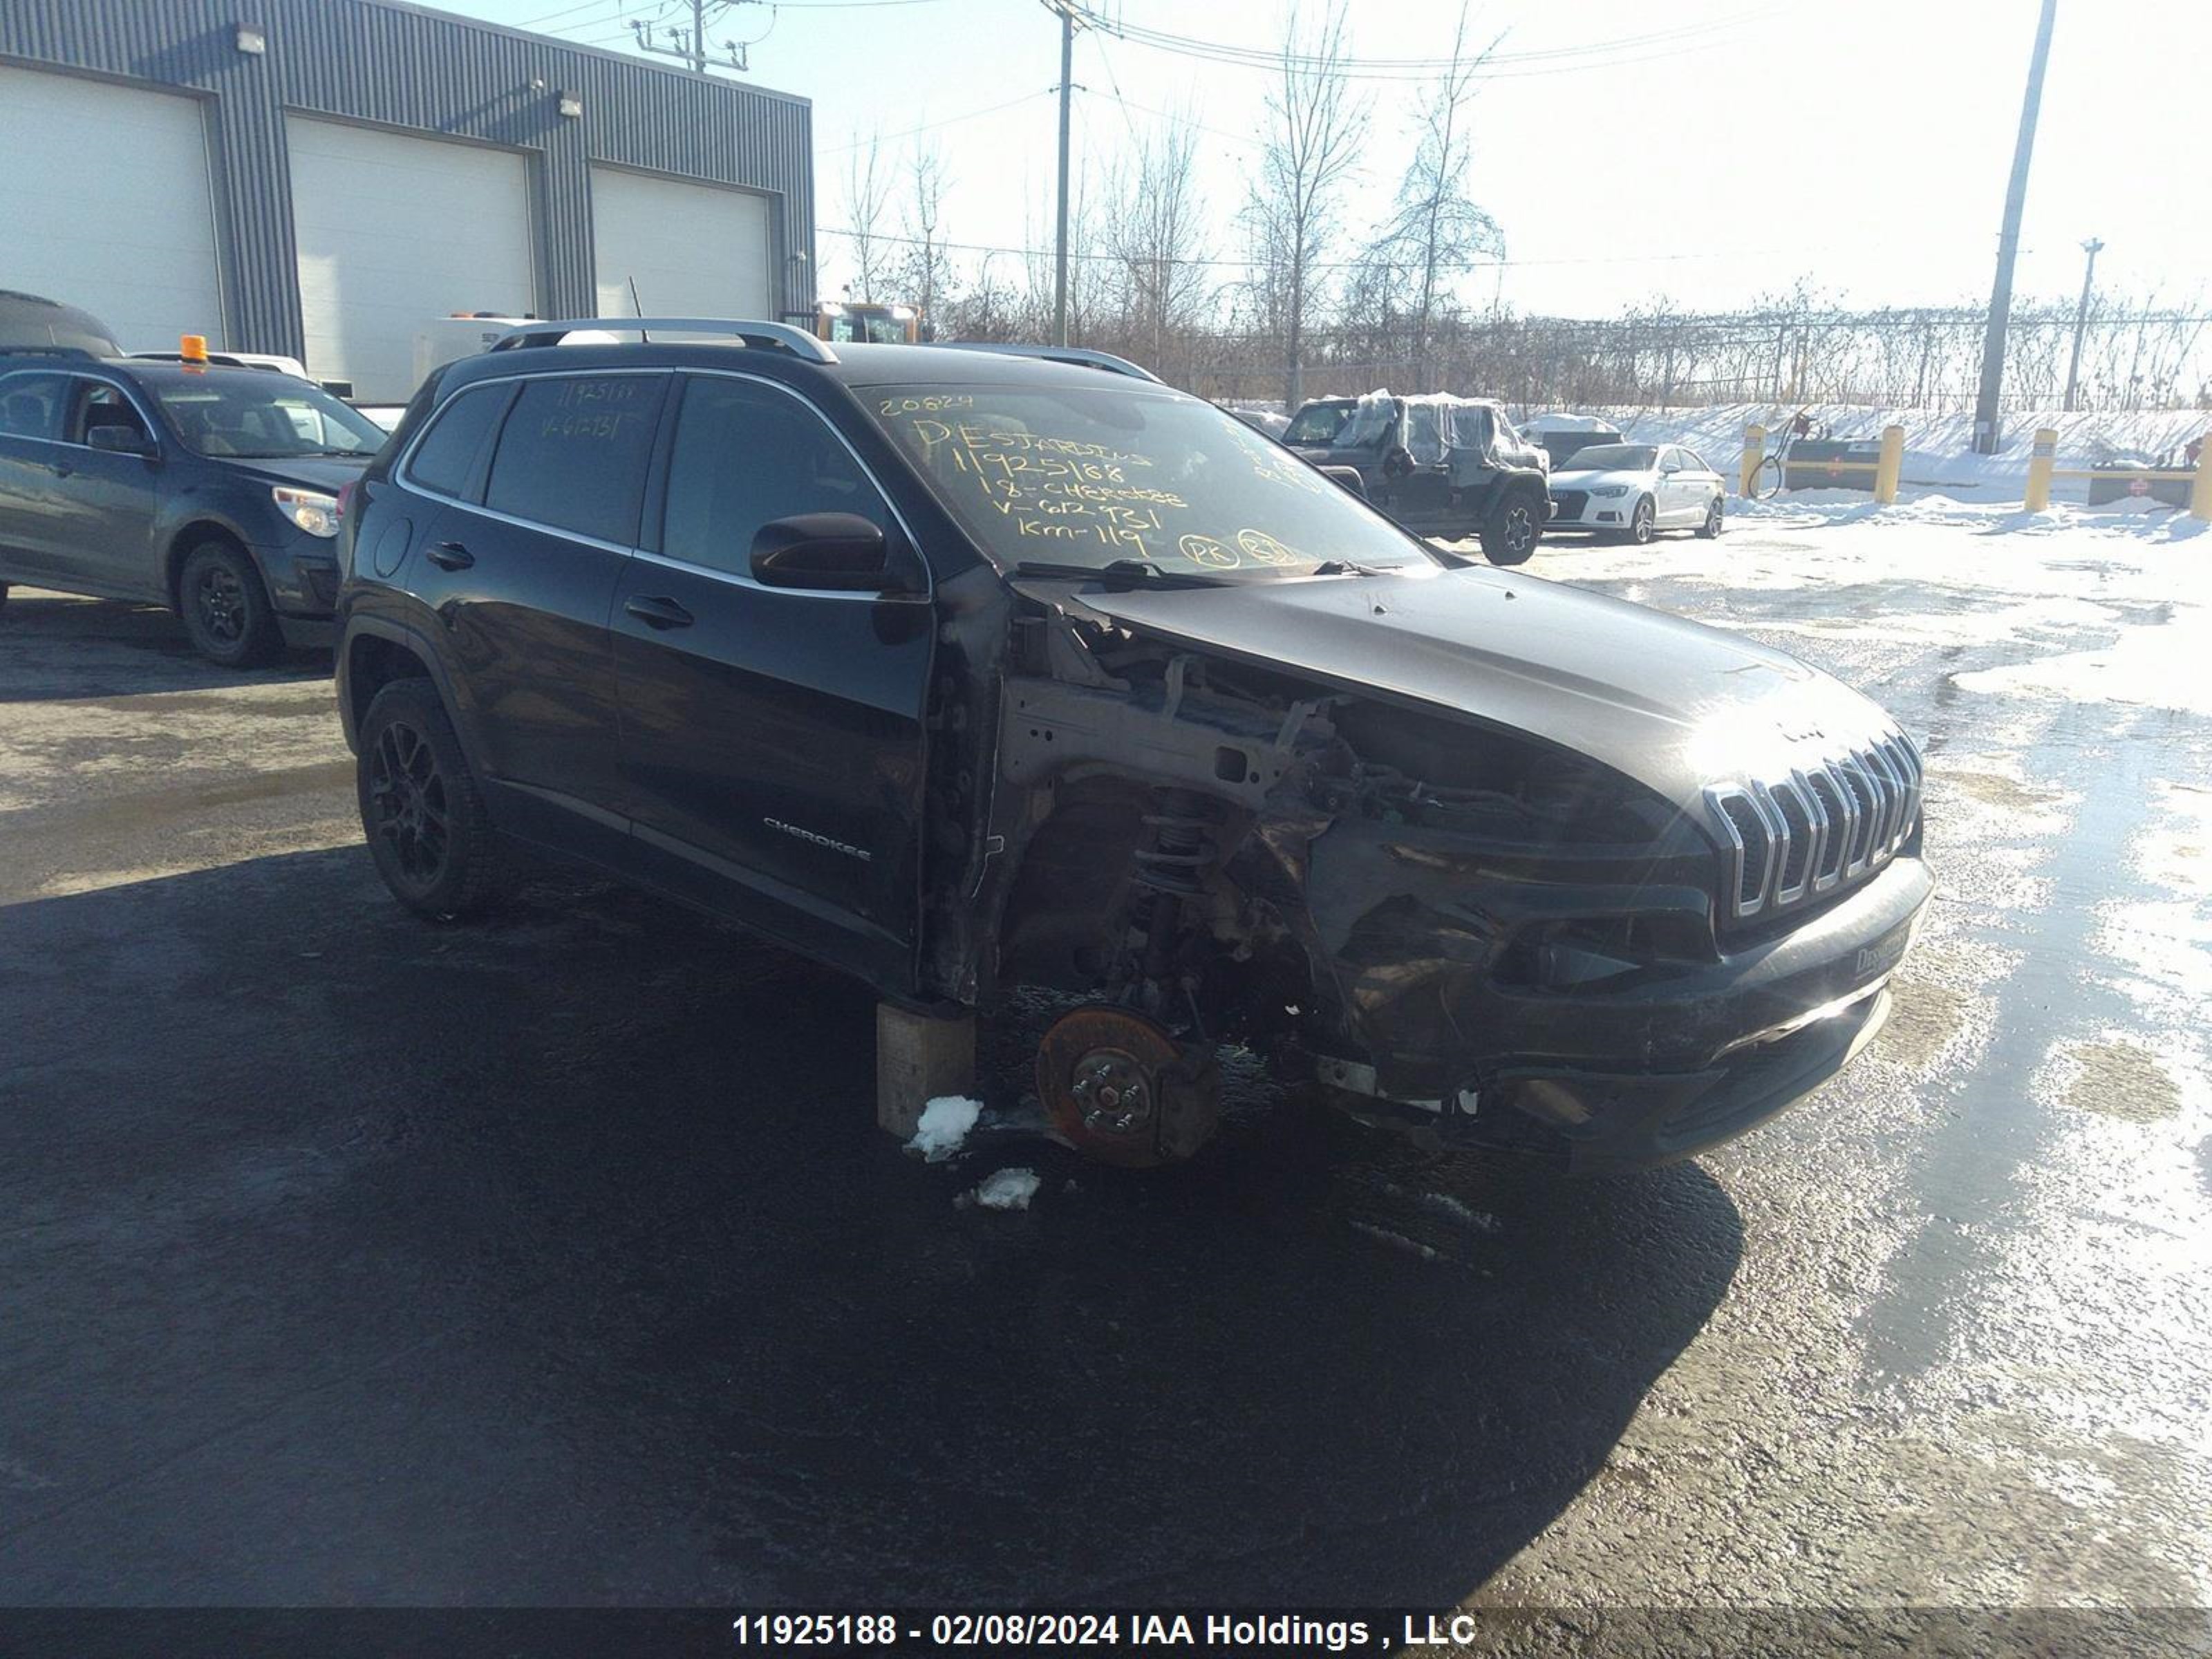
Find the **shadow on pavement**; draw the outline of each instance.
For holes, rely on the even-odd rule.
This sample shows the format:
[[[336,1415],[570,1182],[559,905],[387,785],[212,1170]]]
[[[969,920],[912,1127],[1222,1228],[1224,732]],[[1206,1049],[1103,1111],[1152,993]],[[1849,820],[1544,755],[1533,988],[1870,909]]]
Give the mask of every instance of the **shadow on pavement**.
[[[207,690],[228,687],[331,679],[330,649],[290,649],[268,667],[240,670],[223,669],[197,655],[175,614],[155,606],[75,598],[15,586],[0,608],[0,642],[9,653],[4,683],[0,683],[0,702]]]
[[[0,1578],[18,1602],[732,1603],[1448,1601],[1475,1589],[1589,1483],[1647,1389],[1711,1316],[1741,1256],[1738,1212],[1701,1169],[1572,1187],[1419,1157],[1354,1128],[1241,1101],[1224,1139],[1184,1170],[1140,1176],[1095,1169],[1038,1141],[999,1143],[956,1165],[921,1165],[872,1127],[872,1002],[861,988],[654,902],[583,883],[549,883],[483,929],[428,928],[387,902],[358,849],[292,855],[0,910],[0,994],[11,1048],[0,1074]],[[955,1196],[1009,1163],[1045,1177],[1026,1213],[957,1207]]]

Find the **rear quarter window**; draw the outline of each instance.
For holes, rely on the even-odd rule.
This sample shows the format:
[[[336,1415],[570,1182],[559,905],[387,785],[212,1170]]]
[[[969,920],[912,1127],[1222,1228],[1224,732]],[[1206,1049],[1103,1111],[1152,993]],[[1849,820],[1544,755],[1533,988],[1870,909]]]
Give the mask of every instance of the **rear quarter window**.
[[[434,418],[408,464],[408,479],[424,489],[455,497],[463,494],[485,439],[512,389],[506,385],[473,387],[453,398]]]
[[[525,382],[503,425],[485,489],[484,506],[536,523],[625,546],[635,544],[647,473],[668,376],[662,374],[587,374],[545,377]]]

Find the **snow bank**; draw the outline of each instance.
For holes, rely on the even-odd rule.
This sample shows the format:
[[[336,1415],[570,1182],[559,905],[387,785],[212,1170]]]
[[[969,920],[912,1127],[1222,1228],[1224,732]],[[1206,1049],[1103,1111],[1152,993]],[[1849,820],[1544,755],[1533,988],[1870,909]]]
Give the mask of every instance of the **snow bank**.
[[[2058,433],[2058,468],[2087,468],[2114,459],[2171,458],[2179,467],[2183,446],[2212,430],[2212,412],[2200,410],[2118,411],[2023,410],[2005,415],[2001,449],[1993,456],[1973,453],[1972,412],[1820,404],[1805,410],[1832,439],[1875,441],[1891,423],[1904,427],[1906,435],[1901,483],[1907,488],[1936,490],[1957,499],[2016,502],[2022,500],[2035,433],[2045,427]],[[1618,425],[1628,441],[1682,443],[1734,483],[1747,426],[1756,423],[1768,428],[1770,449],[1798,409],[1792,404],[1739,404],[1694,409],[1598,408],[1587,412]],[[2053,492],[2060,500],[2084,500],[2087,481],[2059,479]],[[1556,422],[1568,416],[1549,414],[1538,418]]]
[[[929,1162],[943,1162],[960,1152],[981,1109],[979,1101],[962,1097],[938,1097],[927,1102],[908,1148],[921,1152]]]
[[[1040,1186],[1040,1177],[1032,1169],[1010,1168],[996,1171],[964,1196],[975,1206],[990,1210],[1026,1210]]]

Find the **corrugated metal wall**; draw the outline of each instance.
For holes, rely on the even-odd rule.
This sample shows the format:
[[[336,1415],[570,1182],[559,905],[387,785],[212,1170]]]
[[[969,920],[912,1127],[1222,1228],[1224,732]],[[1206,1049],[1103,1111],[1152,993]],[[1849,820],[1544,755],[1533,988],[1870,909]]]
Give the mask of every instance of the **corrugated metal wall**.
[[[757,190],[776,198],[779,244],[770,253],[785,307],[811,306],[814,283],[811,106],[807,100],[379,0],[0,0],[0,59],[161,84],[206,94],[231,347],[300,355],[302,339],[283,115],[291,110],[490,143],[529,153],[535,177],[541,314],[588,315],[594,305],[589,165],[602,161]],[[261,56],[238,50],[240,24],[257,28],[267,43]],[[558,114],[562,93],[582,100],[580,119]]]

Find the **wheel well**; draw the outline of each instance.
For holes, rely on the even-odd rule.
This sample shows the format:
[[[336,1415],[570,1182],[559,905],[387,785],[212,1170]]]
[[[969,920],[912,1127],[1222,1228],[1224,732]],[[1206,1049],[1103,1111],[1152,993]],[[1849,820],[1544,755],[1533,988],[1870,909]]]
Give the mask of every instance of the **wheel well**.
[[[347,646],[345,684],[354,729],[357,732],[373,699],[386,685],[401,679],[431,677],[428,667],[416,653],[405,646],[371,634],[356,635]]]
[[[191,550],[208,541],[219,541],[252,557],[240,538],[226,526],[214,521],[196,521],[179,529],[170,543],[166,555],[164,589],[170,606],[173,611],[180,607],[179,587],[183,564]]]

